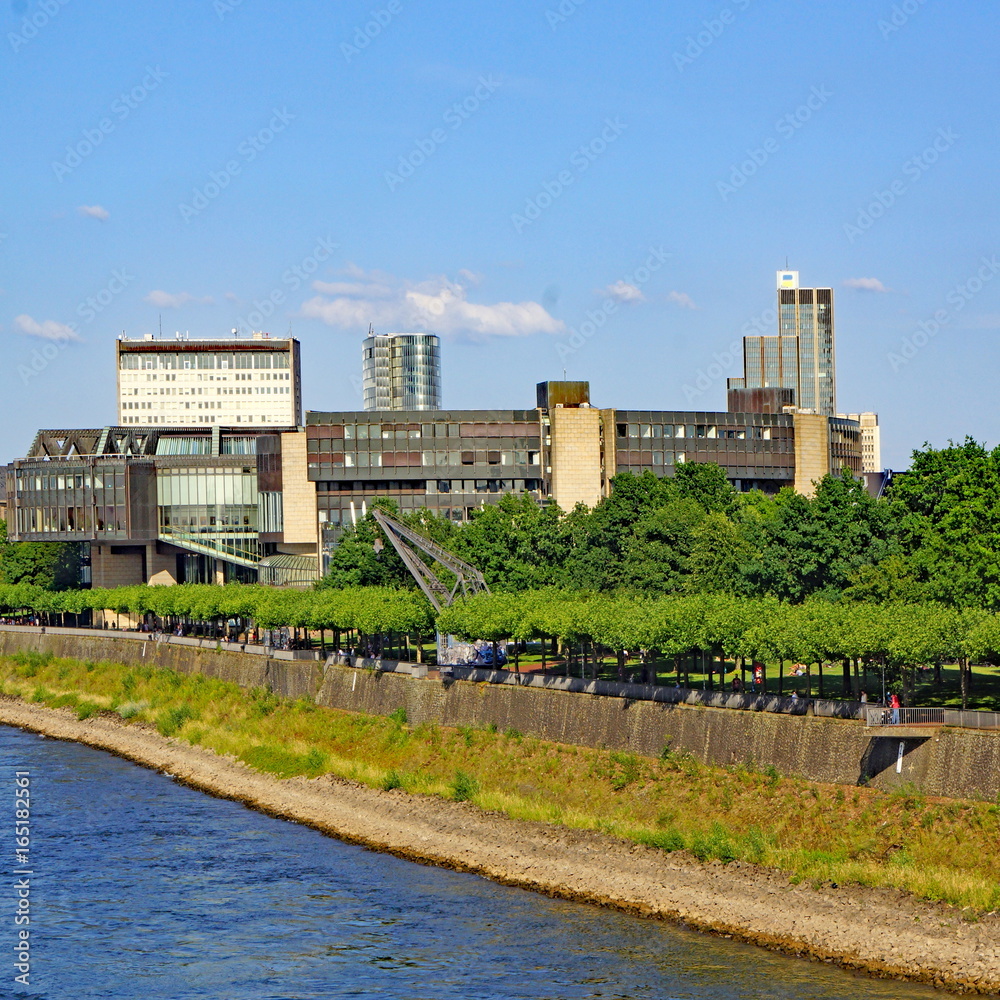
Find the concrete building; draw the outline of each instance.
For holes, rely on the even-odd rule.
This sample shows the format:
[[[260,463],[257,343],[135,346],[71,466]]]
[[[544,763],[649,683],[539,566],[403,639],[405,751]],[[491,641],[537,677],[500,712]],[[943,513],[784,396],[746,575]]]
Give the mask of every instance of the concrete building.
[[[836,414],[836,387],[833,288],[800,288],[798,271],[777,271],[777,335],[756,335],[744,337],[744,377],[728,379],[730,390],[771,388],[792,389],[795,407],[831,417]]]
[[[441,404],[441,382],[440,341],[436,335],[417,333],[391,333],[368,336],[363,343],[363,409],[371,411],[419,411],[439,409]]]
[[[862,471],[866,473],[879,473],[883,471],[880,444],[880,431],[878,414],[873,412],[851,414],[841,414],[837,416],[859,423],[861,433]]]
[[[158,339],[149,334],[141,340],[120,339],[117,343],[118,423],[124,426],[156,426],[165,427],[213,425],[294,426],[301,424],[301,380],[299,342],[292,338],[272,338],[269,334],[255,333],[248,338],[193,340],[184,338]]]
[[[505,493],[527,494],[568,511],[580,503],[592,507],[611,491],[613,478],[619,471],[670,477],[685,462],[717,462],[738,490],[794,488],[808,494],[818,479],[845,466],[861,473],[860,428],[856,422],[809,412],[716,412],[623,410],[592,407],[587,382],[548,382],[537,385],[535,407],[516,410],[307,412],[304,427],[197,426],[189,427],[119,426],[88,430],[39,432],[26,458],[14,462],[7,475],[10,535],[15,540],[90,542],[94,585],[244,580],[301,586],[316,578],[345,527],[358,519],[377,497],[392,497],[403,510],[426,507],[457,522],[467,521],[482,504],[498,502]]]

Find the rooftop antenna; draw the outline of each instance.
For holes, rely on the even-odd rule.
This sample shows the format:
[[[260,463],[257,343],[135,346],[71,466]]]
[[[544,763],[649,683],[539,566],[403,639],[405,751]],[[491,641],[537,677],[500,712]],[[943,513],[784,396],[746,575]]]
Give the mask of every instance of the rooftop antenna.
[[[162,338],[162,312],[159,316],[159,336],[161,340]]]
[[[567,375],[567,371],[564,367],[563,372],[563,381],[566,381]]]
[[[788,270],[789,266],[788,260],[788,256],[786,254],[786,263],[785,270]]]

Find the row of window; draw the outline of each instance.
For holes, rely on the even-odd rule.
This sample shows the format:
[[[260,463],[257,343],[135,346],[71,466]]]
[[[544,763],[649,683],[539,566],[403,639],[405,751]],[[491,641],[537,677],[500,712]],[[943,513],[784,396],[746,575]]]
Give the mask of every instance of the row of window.
[[[310,469],[331,466],[335,468],[378,468],[435,467],[488,465],[495,466],[540,466],[540,453],[536,451],[483,451],[418,452],[322,452],[310,449],[312,460],[309,464]]]
[[[697,439],[772,440],[772,428],[755,426],[683,425],[623,423],[616,426],[617,438],[646,440],[669,439]]]
[[[171,354],[158,352],[153,354],[125,353],[121,354],[120,365],[122,370],[195,370],[284,369],[290,368],[290,354],[286,352],[207,352]]]

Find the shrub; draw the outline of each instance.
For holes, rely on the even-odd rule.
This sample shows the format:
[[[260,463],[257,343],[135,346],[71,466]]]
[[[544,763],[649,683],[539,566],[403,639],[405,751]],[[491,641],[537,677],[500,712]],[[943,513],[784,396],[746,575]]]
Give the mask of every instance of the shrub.
[[[636,755],[619,752],[612,752],[609,756],[609,764],[608,775],[613,791],[621,791],[641,778],[641,765]]]
[[[408,718],[406,708],[401,706],[389,714],[388,718],[400,726],[406,725]]]
[[[77,708],[77,716],[78,720],[82,721],[96,714],[101,710],[99,705],[89,701],[81,701]]]
[[[280,699],[267,689],[260,687],[255,687],[249,690],[250,706],[250,714],[252,718],[263,718],[274,712],[280,706]]]
[[[22,651],[13,655],[11,659],[23,669],[19,673],[25,677],[31,677],[36,675],[39,669],[48,665],[53,661],[54,657],[51,652],[42,653],[37,651]]]
[[[253,769],[273,774],[282,778],[304,775],[314,777],[321,773],[326,764],[327,757],[315,749],[303,755],[274,746],[261,744],[248,749],[239,755],[239,759]]]
[[[634,835],[634,839],[647,846],[657,848],[667,852],[682,850],[686,846],[684,837],[674,826],[665,830],[649,831],[641,831]]]
[[[716,858],[726,863],[737,859],[737,853],[730,839],[728,831],[720,824],[716,822],[708,833],[698,834],[692,841],[690,849],[698,860],[705,861]]]
[[[139,714],[142,710],[148,707],[148,702],[143,701],[141,702],[127,702],[120,705],[116,710],[118,714],[124,721],[132,718]]]
[[[394,769],[387,772],[381,783],[382,789],[387,791],[403,787],[403,779],[399,772]]]
[[[465,771],[457,770],[451,786],[452,798],[458,802],[471,800],[479,791],[479,784],[474,777],[470,776]]]
[[[189,720],[196,718],[196,714],[188,705],[184,705],[163,711],[157,716],[156,728],[162,735],[167,737],[172,736]]]

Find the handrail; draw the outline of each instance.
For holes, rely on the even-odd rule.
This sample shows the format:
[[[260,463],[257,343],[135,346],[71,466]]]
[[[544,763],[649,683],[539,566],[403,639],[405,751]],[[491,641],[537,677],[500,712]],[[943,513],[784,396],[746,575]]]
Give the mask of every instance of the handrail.
[[[945,709],[936,707],[926,708],[871,706],[867,706],[865,712],[865,725],[870,728],[882,728],[924,726],[940,726],[945,724]]]

